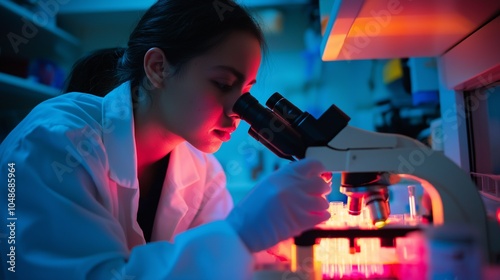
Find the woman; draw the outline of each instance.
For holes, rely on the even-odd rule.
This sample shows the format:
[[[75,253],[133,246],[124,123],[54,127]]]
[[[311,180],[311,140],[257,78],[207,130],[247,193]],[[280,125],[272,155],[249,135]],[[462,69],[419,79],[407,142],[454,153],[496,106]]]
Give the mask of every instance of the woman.
[[[233,2],[215,1],[160,0],[146,12],[131,35],[118,67],[120,85],[103,97],[79,93],[68,93],[40,104],[13,130],[0,147],[3,179],[15,174],[15,184],[1,190],[3,197],[15,192],[15,211],[2,207],[2,218],[15,217],[14,244],[1,243],[3,257],[14,251],[14,262],[2,262],[4,278],[37,279],[244,279],[252,277],[252,253],[268,248],[329,218],[325,196],[331,187],[318,176],[324,169],[320,162],[305,160],[290,164],[259,183],[245,199],[233,209],[231,199],[225,187],[225,177],[221,167],[212,155],[237,127],[240,119],[231,109],[238,97],[249,90],[254,83],[260,63],[263,41],[261,32],[247,12]]]

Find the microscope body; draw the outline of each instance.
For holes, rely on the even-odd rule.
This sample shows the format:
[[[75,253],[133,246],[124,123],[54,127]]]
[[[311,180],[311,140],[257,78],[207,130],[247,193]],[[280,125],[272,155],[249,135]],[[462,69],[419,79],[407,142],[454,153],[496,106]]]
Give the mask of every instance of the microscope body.
[[[432,150],[419,142],[408,137],[399,135],[370,132],[347,126],[325,147],[309,147],[306,151],[306,158],[313,158],[321,161],[327,169],[333,172],[388,172],[393,176],[419,182],[431,198],[433,225],[467,225],[478,231],[480,244],[486,260],[493,261],[500,250],[500,237],[497,223],[488,220],[482,199],[477,188],[468,175],[453,162],[440,152]],[[397,181],[397,177],[390,180]]]
[[[320,160],[328,171],[342,173],[342,184],[339,190],[348,196],[348,207],[350,215],[359,215],[362,207],[368,208],[374,226],[380,223],[384,224],[390,212],[387,188],[402,179],[419,182],[430,197],[433,227],[452,225],[468,228],[476,232],[483,260],[491,264],[500,261],[500,228],[496,221],[488,219],[480,193],[468,174],[440,152],[434,151],[416,140],[401,135],[372,132],[348,126],[349,117],[333,105],[317,119],[300,110],[278,93],[271,96],[266,104],[269,108],[264,108],[247,92],[236,103],[232,110],[251,125],[249,134],[281,158],[293,160],[305,158]],[[292,271],[301,271],[299,263],[309,263],[314,257],[313,245],[316,238],[330,238],[340,235],[334,230],[313,229],[295,238],[296,254],[292,261]],[[394,241],[397,236],[403,236],[411,230],[381,229],[357,230],[355,234],[362,237],[382,235],[388,236]],[[314,277],[309,266],[309,276]],[[351,240],[357,236],[349,236]],[[347,231],[351,235],[354,231]]]

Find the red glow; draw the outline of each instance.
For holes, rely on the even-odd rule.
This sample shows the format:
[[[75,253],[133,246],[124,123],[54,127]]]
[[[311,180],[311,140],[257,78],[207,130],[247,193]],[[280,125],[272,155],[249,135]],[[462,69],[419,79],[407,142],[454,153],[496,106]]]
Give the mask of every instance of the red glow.
[[[500,223],[500,208],[498,208],[496,214],[497,222]]]
[[[332,172],[323,172],[325,173],[321,173],[320,176],[326,183],[331,183],[333,175],[332,176]]]
[[[372,264],[370,265],[349,265],[348,267],[344,265],[343,267],[332,265],[328,267],[323,266],[323,280],[344,279],[397,279],[399,266],[398,264]]]
[[[327,238],[321,239],[319,245],[316,249],[315,255],[321,264],[323,279],[382,279],[393,278],[397,275],[395,267],[397,263],[396,248],[382,248],[380,238],[359,238],[355,240],[356,246],[356,251],[349,247],[349,240],[346,238]]]

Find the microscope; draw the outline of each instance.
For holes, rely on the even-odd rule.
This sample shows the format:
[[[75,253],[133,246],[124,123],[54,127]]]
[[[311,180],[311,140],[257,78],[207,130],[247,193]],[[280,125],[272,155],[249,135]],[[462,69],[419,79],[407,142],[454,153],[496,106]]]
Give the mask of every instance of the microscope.
[[[355,247],[354,240],[358,238],[380,237],[383,246],[394,246],[396,239],[416,231],[426,231],[426,228],[438,228],[447,225],[473,229],[477,236],[476,241],[481,260],[490,264],[498,264],[500,260],[500,230],[497,222],[487,217],[480,193],[468,174],[440,152],[434,151],[418,141],[402,135],[371,132],[348,126],[350,118],[333,104],[317,119],[310,114],[302,111],[277,92],[266,101],[266,107],[262,106],[250,93],[245,93],[235,103],[233,110],[243,120],[250,124],[249,134],[278,156],[292,161],[307,158],[317,159],[322,162],[328,171],[341,173],[340,192],[347,196],[346,208],[349,215],[358,216],[366,212],[372,228],[339,228],[319,227],[306,231],[294,238],[295,250],[292,254],[291,273],[299,273],[299,279],[321,279],[315,265],[315,252],[313,248],[319,239],[344,237],[348,239],[350,251]],[[386,225],[390,214],[389,195],[388,188],[401,180],[407,180],[419,183],[430,197],[432,225],[399,227]],[[348,279],[335,273],[326,278],[323,270],[323,279]]]

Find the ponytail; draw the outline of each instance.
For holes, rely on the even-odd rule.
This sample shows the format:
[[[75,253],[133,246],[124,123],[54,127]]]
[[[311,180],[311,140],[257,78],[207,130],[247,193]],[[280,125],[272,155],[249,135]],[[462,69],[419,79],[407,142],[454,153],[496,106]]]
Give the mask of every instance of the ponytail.
[[[117,75],[117,67],[120,63],[125,52],[125,48],[110,48],[97,50],[78,60],[74,65],[66,82],[65,93],[70,92],[80,92],[87,93],[103,97],[111,90],[119,85],[119,81]]]

